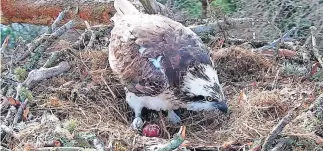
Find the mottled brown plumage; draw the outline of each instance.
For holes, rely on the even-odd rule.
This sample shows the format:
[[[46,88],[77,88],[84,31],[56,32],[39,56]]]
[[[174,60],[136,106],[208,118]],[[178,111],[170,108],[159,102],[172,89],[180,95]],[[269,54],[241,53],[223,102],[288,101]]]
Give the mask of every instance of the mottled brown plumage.
[[[119,17],[111,34],[110,53],[116,59],[111,62],[113,66],[113,70],[117,72],[120,77],[125,83],[130,91],[136,94],[155,96],[161,93],[169,86],[173,89],[178,89],[179,84],[182,82],[181,72],[186,72],[188,65],[194,66],[192,65],[199,63],[204,63],[211,64],[209,53],[198,36],[189,29],[181,24],[163,16],[155,15],[142,14],[138,15],[130,15]],[[150,58],[157,58],[162,55],[161,63],[162,69],[160,70],[155,67],[149,59]],[[145,49],[141,55],[139,49]]]
[[[227,107],[225,103],[222,89],[215,69],[208,50],[201,40],[193,31],[179,23],[163,16],[157,15],[152,15],[140,13],[131,3],[126,0],[116,0],[115,7],[118,13],[113,17],[114,25],[111,35],[109,49],[109,62],[112,69],[119,77],[126,88],[126,100],[130,106],[135,110],[136,117],[132,124],[138,128],[142,124],[141,115],[141,111],[143,107],[156,110],[168,110],[168,119],[175,123],[179,122],[180,118],[172,111],[179,108],[184,108],[197,111],[219,109],[224,112],[227,112]]]

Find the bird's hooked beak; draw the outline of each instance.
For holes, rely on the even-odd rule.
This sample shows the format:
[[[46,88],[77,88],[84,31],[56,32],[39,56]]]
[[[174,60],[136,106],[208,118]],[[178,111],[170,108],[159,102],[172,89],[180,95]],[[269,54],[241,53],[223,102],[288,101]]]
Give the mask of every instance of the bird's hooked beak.
[[[215,105],[218,109],[224,113],[227,113],[228,111],[228,107],[226,103],[224,102],[226,101],[222,101],[220,102],[216,102]]]

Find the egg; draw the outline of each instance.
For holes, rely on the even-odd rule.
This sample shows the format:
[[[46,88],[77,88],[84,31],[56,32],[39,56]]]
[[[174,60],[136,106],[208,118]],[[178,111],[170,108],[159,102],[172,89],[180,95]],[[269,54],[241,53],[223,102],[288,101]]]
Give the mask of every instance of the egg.
[[[149,124],[145,125],[142,131],[142,135],[148,137],[159,137],[161,133],[161,131],[159,125],[155,124]]]

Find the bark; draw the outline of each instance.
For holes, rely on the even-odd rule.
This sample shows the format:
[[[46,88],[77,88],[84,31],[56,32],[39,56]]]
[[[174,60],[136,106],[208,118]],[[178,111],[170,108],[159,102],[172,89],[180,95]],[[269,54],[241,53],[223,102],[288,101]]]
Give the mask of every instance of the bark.
[[[245,28],[252,27],[255,23],[260,22],[264,22],[264,21],[260,19],[246,18],[230,18],[226,20],[220,20],[216,22],[211,22],[206,24],[189,26],[190,29],[197,34],[200,35],[213,33],[217,33],[225,30],[237,28]]]
[[[172,11],[168,8],[162,4],[158,2],[155,0],[139,0],[140,2],[143,6],[145,10],[148,14],[160,14],[164,16],[168,17],[172,19],[174,19],[174,15]]]
[[[202,0],[202,12],[201,16],[202,18],[206,18],[207,14],[207,9],[208,5],[207,4],[207,0]]]
[[[53,77],[62,73],[69,70],[71,66],[70,65],[68,62],[65,61],[58,64],[59,65],[49,68],[43,68],[32,70],[29,74],[27,78],[23,83],[23,85],[26,85],[29,89],[35,81],[36,82],[49,78]]]
[[[38,0],[2,0],[1,3],[1,24],[20,23],[26,23],[40,25],[51,25],[55,20],[59,14],[61,12],[68,7],[70,7],[72,11],[69,11],[64,19],[60,24],[64,24],[72,18],[74,14],[78,14],[79,18],[82,20],[87,20],[91,25],[104,24],[110,24],[110,19],[113,15],[115,13],[115,9],[113,7],[113,0],[98,0],[94,1],[88,0],[67,0],[69,1],[63,0],[48,1]],[[78,27],[85,28],[84,23]]]
[[[202,4],[202,12],[201,17],[203,18],[207,18],[207,14],[209,10],[208,8],[211,6],[209,6],[210,4],[213,0],[201,0]]]
[[[274,140],[284,128],[288,123],[290,123],[293,118],[293,114],[287,114],[286,116],[282,118],[279,122],[274,128],[271,133],[266,139],[263,145],[262,146],[262,150],[260,151],[266,151],[271,144],[272,144]]]

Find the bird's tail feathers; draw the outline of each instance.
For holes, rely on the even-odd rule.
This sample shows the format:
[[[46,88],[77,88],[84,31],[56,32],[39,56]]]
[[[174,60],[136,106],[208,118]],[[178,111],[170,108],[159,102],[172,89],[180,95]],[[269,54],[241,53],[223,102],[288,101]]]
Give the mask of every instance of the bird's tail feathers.
[[[134,5],[132,4],[127,0],[115,0],[114,2],[114,6],[119,16],[120,15],[127,15],[140,14],[140,12],[136,9]]]

